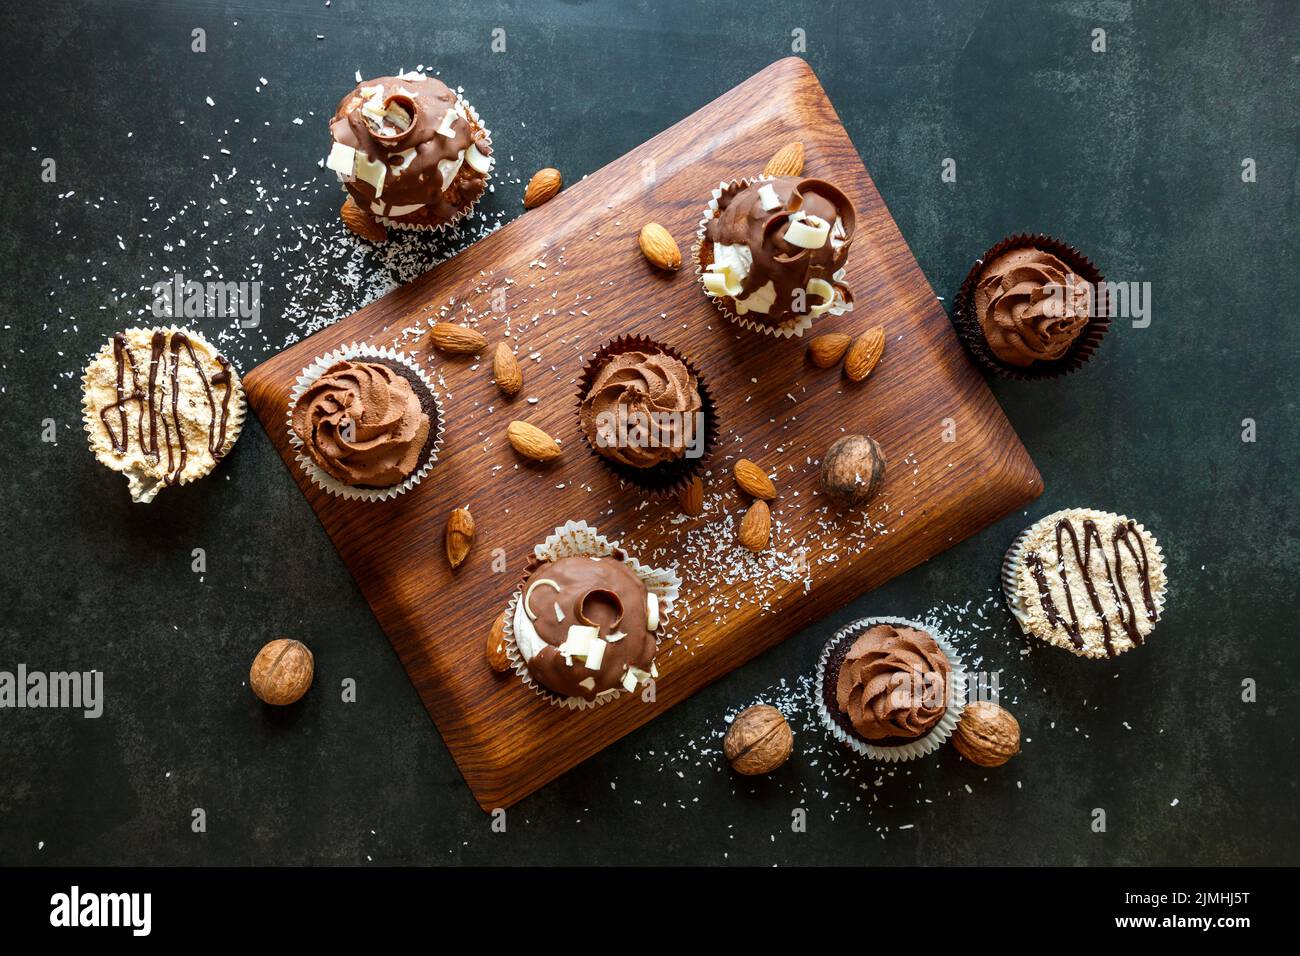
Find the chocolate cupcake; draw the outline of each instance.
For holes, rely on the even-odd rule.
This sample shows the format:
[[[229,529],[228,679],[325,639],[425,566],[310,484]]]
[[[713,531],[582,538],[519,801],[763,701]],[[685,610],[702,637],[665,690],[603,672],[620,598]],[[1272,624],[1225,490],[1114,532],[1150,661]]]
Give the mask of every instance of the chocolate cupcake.
[[[441,446],[444,427],[440,403],[434,385],[412,359],[393,350],[353,344],[322,357],[302,371],[293,388],[288,409],[290,442],[298,452],[297,460],[313,483],[333,494],[352,499],[383,500],[404,493],[417,484],[430,470]]]
[[[835,738],[859,754],[890,762],[912,759],[936,750],[955,728],[965,704],[966,680],[961,661],[946,640],[921,624],[898,618],[873,618],[856,621],[839,631],[825,647],[818,664],[817,708],[822,721]]]
[[[717,432],[712,399],[699,373],[677,351],[641,336],[623,336],[606,344],[585,364],[579,381],[578,412],[581,431],[591,451],[622,480],[660,499],[674,495],[705,466]]]
[[[442,81],[418,72],[363,81],[341,100],[330,123],[332,146],[325,165],[335,172],[358,206],[383,223],[401,229],[430,230],[447,228],[469,212],[487,187],[493,163],[490,132],[485,128],[475,110]]]
[[[202,335],[192,329],[166,328],[132,328],[114,335],[91,360],[83,375],[83,425],[92,452],[102,464],[127,476],[129,492],[136,503],[148,503],[166,486],[187,484],[211,472],[230,451],[241,432],[245,411],[244,395],[237,370]]]
[[[855,233],[856,214],[853,205],[841,190],[826,181],[792,176],[727,182],[716,189],[699,225],[694,252],[697,273],[705,291],[726,316],[746,328],[778,337],[800,336],[822,314],[840,315],[852,309],[852,295],[843,282],[844,268]]]
[[[1005,557],[1002,570],[1002,587],[1014,616],[1026,634],[1082,657],[1108,660],[1145,642],[1163,613],[1167,581],[1163,552],[1153,536],[1140,524],[1123,515],[1083,508],[1062,510],[1042,518],[1019,535]]]
[[[1020,234],[1003,240],[987,251],[970,270],[954,301],[952,320],[965,346],[983,365],[1004,376],[1017,379],[1051,378],[1080,369],[1095,353],[1110,324],[1102,277],[1094,265],[1074,248],[1049,236]]]
[[[506,654],[519,678],[550,702],[574,710],[591,708],[636,690],[658,677],[655,661],[658,638],[678,593],[680,581],[674,571],[645,567],[584,522],[568,522],[537,547],[520,588],[512,598],[506,617]]]

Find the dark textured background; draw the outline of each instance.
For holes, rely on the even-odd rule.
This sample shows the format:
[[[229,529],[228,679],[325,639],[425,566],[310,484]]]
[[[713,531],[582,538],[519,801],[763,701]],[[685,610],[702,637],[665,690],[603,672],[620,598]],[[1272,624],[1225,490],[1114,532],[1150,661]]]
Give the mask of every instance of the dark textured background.
[[[1296,533],[1297,175],[1300,9],[1294,2],[1055,2],[447,3],[131,2],[84,4],[53,1],[3,8],[4,167],[0,355],[0,491],[5,498],[0,566],[0,668],[106,670],[107,713],[97,721],[58,711],[0,711],[0,862],[17,863],[876,863],[1297,863]],[[758,659],[519,805],[506,835],[491,834],[381,632],[282,464],[255,422],[214,477],[133,508],[121,478],[96,465],[80,438],[77,375],[87,356],[148,303],[135,291],[170,272],[133,240],[140,220],[205,197],[212,172],[315,186],[259,220],[330,222],[339,194],[314,164],[324,152],[322,121],[359,69],[369,75],[430,62],[467,89],[496,132],[503,178],[555,164],[572,180],[598,168],[790,51],[791,29],[804,28],[811,62],[937,294],[950,298],[973,257],[1006,232],[1044,228],[1080,246],[1112,278],[1152,283],[1155,320],[1144,330],[1120,321],[1087,373],[1057,383],[993,385],[1047,481],[1044,499]],[[859,779],[824,779],[812,742],[773,780],[741,784],[709,767],[664,768],[663,755],[708,738],[727,710],[810,668],[829,629],[863,612],[917,615],[936,604],[986,598],[1004,546],[1030,518],[1077,503],[1133,514],[1159,535],[1171,567],[1170,610],[1150,645],[1107,665],[1047,652],[1021,657],[1007,618],[987,658],[1028,687],[1015,707],[1032,745],[1003,772],[979,772],[945,751],[872,788],[872,815],[826,810],[854,798]],[[318,655],[317,688],[292,711],[267,713],[243,686],[250,658],[265,639],[284,633],[307,639]],[[228,262],[272,252],[276,236],[238,232]],[[234,160],[198,162],[237,115]],[[517,214],[520,186],[504,183],[485,206]],[[267,342],[283,342],[274,289],[263,306]],[[338,703],[338,680],[356,677],[360,702]],[[808,833],[790,833],[791,809],[808,803]],[[192,547],[208,550],[204,580],[189,571]],[[245,369],[271,348],[254,343],[235,355]],[[189,52],[192,27],[208,30],[208,54]],[[58,184],[39,181],[43,156],[58,159]],[[45,417],[60,424],[57,446],[38,440]],[[1244,677],[1259,681],[1259,703],[1239,701]],[[488,52],[493,27],[507,29],[507,53]],[[1107,809],[1108,833],[1090,832],[1091,808]],[[194,806],[207,810],[208,833],[189,831]],[[957,183],[939,181],[944,157],[957,160]],[[1089,50],[1094,27],[1107,30],[1107,53]],[[1241,442],[1242,419],[1257,420],[1258,442]],[[1257,161],[1258,182],[1242,183],[1242,158]]]

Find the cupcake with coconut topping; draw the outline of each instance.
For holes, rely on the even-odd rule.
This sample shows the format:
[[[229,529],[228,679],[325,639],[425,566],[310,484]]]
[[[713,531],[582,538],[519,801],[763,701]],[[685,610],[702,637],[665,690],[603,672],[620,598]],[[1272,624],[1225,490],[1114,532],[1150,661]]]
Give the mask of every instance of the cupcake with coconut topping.
[[[441,80],[416,72],[363,81],[341,101],[330,123],[332,146],[325,166],[334,171],[357,206],[378,221],[397,228],[427,230],[448,227],[469,212],[486,189],[493,164],[490,133],[483,125],[475,110]]]

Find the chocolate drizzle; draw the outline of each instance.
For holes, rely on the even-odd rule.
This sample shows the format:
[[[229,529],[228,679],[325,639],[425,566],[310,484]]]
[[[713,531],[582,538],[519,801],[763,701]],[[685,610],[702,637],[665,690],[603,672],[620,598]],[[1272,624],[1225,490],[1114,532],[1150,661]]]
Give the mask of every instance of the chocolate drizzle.
[[[1111,541],[1112,561],[1107,554],[1106,544],[1096,522],[1090,518],[1082,520],[1082,543],[1078,531],[1069,517],[1059,519],[1055,526],[1056,563],[1055,568],[1068,612],[1068,619],[1062,616],[1053,598],[1046,568],[1038,553],[1030,554],[1028,563],[1036,583],[1040,602],[1051,627],[1064,630],[1075,648],[1083,648],[1082,626],[1067,566],[1065,543],[1067,537],[1082,586],[1102,628],[1104,648],[1108,657],[1115,657],[1112,629],[1094,574],[1094,553],[1105,573],[1104,587],[1108,587],[1115,606],[1115,617],[1134,646],[1144,643],[1136,609],[1124,579],[1125,552],[1142,584],[1143,609],[1148,621],[1154,623],[1158,616],[1151,583],[1149,558],[1142,537],[1132,520],[1125,520],[1114,528]]]
[[[234,389],[231,365],[222,355],[214,356],[221,369],[209,378],[189,336],[179,331],[156,330],[152,333],[147,389],[141,387],[139,370],[125,334],[119,332],[112,337],[116,380],[116,400],[99,411],[99,415],[115,453],[124,456],[131,448],[127,404],[138,402],[137,440],[142,453],[152,462],[161,462],[161,452],[158,431],[161,424],[167,455],[167,467],[161,483],[168,485],[178,482],[188,461],[189,453],[182,426],[180,375],[183,349],[193,367],[202,386],[209,411],[207,451],[218,462],[224,455],[229,419],[231,394]],[[119,414],[119,433],[115,434],[109,418],[114,410]],[[222,387],[220,411],[218,416],[215,387]],[[125,386],[129,371],[131,386],[129,392]],[[148,432],[145,428],[146,406],[148,411]],[[166,395],[170,378],[170,400]],[[170,404],[170,420],[165,410]]]

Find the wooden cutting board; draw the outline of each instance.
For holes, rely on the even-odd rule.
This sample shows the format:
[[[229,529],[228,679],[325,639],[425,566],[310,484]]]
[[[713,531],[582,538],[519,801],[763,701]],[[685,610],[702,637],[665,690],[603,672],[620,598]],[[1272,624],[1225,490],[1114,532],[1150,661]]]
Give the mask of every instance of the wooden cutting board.
[[[774,64],[708,106],[432,271],[253,369],[243,380],[252,406],[363,591],[481,807],[511,805],[670,707],[826,614],[981,529],[1042,493],[1042,479],[955,334],[809,66],[793,57]],[[857,331],[882,322],[888,332],[884,359],[866,382],[857,385],[808,363],[804,339],[779,340],[742,330],[722,319],[702,292],[688,262],[676,276],[656,273],[637,252],[637,232],[651,219],[669,228],[688,259],[697,223],[713,188],[726,178],[758,174],[776,149],[795,139],[805,143],[808,175],[835,181],[855,202],[859,224],[846,278],[856,297],[856,312],[820,321],[813,331]],[[519,581],[532,547],[564,521],[584,519],[654,566],[676,565],[685,583],[662,651],[653,702],[635,694],[587,712],[569,712],[547,704],[513,675],[495,676],[484,661],[485,636]],[[295,461],[287,436],[286,405],[294,378],[316,357],[353,341],[406,348],[442,383],[448,425],[443,453],[431,474],[413,492],[382,503],[347,502],[312,487]],[[706,485],[708,511],[684,520],[673,503],[652,504],[619,483],[586,449],[577,427],[575,383],[585,354],[622,332],[650,335],[682,351],[706,375],[718,405],[720,437]],[[881,443],[889,459],[884,490],[865,512],[841,517],[816,491],[819,458],[831,442],[845,432],[867,432]],[[474,324],[493,345],[507,336],[521,358],[526,386],[514,401],[504,401],[491,380],[490,359],[444,358],[411,332],[437,318]],[[744,505],[729,474],[737,457],[752,458],[776,477],[773,548],[756,557],[733,546]],[[548,467],[522,463],[505,440],[505,428],[515,417],[531,421],[562,440],[564,455]],[[444,555],[444,528],[452,509],[470,507],[479,538],[468,562],[453,574]]]

